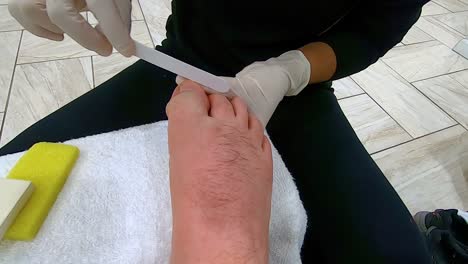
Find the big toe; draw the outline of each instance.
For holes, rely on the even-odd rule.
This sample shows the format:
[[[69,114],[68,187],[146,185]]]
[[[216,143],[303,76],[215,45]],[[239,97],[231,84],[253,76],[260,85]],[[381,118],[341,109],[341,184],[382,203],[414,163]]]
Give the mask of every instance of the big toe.
[[[171,99],[166,108],[166,111],[169,119],[194,119],[192,118],[207,116],[210,108],[208,97],[202,87],[196,83],[191,81],[186,81],[179,85],[175,90]]]

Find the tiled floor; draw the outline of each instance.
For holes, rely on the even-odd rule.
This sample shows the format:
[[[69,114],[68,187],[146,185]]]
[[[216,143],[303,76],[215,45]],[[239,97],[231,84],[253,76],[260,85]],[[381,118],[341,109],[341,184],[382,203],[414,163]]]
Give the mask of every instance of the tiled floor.
[[[359,137],[412,212],[445,207],[459,207],[468,209],[468,108],[468,60],[453,52],[452,48],[462,39],[468,35],[468,0],[434,0],[425,6],[421,18],[399,45],[378,62],[362,72],[335,82],[336,96]],[[54,42],[38,38],[27,32],[9,15],[5,0],[0,0],[0,99],[0,145],[4,144],[30,125],[80,95],[105,81],[135,62],[136,58],[125,58],[116,52],[106,59],[86,50],[67,37],[63,42]],[[132,36],[149,46],[157,45],[163,40],[165,33],[165,22],[170,12],[168,0],[134,0]],[[84,13],[86,17],[93,25],[97,22],[92,15]]]

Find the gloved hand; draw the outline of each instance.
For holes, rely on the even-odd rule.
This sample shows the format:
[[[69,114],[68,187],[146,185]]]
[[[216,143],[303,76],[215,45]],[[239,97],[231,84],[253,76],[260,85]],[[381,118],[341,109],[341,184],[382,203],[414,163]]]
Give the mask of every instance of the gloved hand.
[[[87,49],[94,51],[101,55],[107,56],[112,53],[112,45],[118,51],[125,56],[132,56],[135,52],[135,48],[134,43],[130,36],[131,16],[131,0],[9,0],[9,10],[11,14],[25,29],[38,36],[58,41],[63,40],[63,33],[67,34],[77,42]],[[95,29],[78,12],[86,10],[91,11],[100,23]]]
[[[276,58],[272,58],[263,62],[256,62],[246,67],[233,78],[224,77],[231,85],[231,91],[236,95],[242,98],[248,106],[250,111],[257,116],[264,126],[266,126],[276,108],[284,96],[293,96],[298,94],[308,85],[310,78],[311,67],[309,62],[302,52],[297,50],[287,52]]]
[[[222,95],[229,97],[237,96],[242,98],[248,106],[250,111],[266,126],[277,106],[285,96],[293,96],[299,94],[308,84],[310,80],[311,65],[302,52],[298,50],[293,50],[276,57],[263,62],[256,62],[246,67],[233,78],[229,77],[222,77],[230,84],[231,88],[229,92]],[[176,83],[180,85],[186,78],[177,75]],[[210,93],[215,93],[217,92],[205,87],[205,90]]]

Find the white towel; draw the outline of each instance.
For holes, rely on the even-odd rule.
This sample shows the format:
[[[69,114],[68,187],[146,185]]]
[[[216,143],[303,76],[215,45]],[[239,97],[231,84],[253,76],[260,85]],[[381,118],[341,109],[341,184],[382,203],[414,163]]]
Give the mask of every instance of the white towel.
[[[78,161],[36,238],[31,242],[0,241],[0,263],[107,263],[169,263],[172,224],[168,170],[167,121],[157,123],[69,141],[65,143],[79,147],[81,152]],[[275,148],[273,152],[274,166],[274,173],[271,220],[270,225],[270,263],[300,263],[300,251],[305,233],[307,219],[305,211],[299,198],[297,187]],[[0,177],[5,177],[23,153],[0,157]]]

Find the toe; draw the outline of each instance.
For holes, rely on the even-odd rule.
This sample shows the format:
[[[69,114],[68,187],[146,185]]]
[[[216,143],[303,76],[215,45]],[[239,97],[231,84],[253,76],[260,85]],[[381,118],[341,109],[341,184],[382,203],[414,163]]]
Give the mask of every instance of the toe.
[[[210,107],[208,98],[201,86],[195,83],[190,81],[186,81],[174,90],[172,97],[170,101],[166,107],[166,112],[168,116],[169,120],[174,119],[185,119],[192,120],[198,117],[208,116],[208,111]]]
[[[211,108],[210,109],[210,116],[217,119],[222,119],[224,120],[229,119],[233,119],[235,116],[234,110],[232,105],[230,101],[224,96],[217,94],[212,94],[208,96],[209,98]]]
[[[249,113],[249,130],[253,137],[256,143],[260,146],[263,144],[264,130],[262,123],[260,122],[258,118],[253,115],[254,114]]]
[[[249,124],[249,115],[247,106],[244,102],[240,97],[234,97],[231,101],[234,111],[236,118],[243,129],[244,128],[248,128]]]

